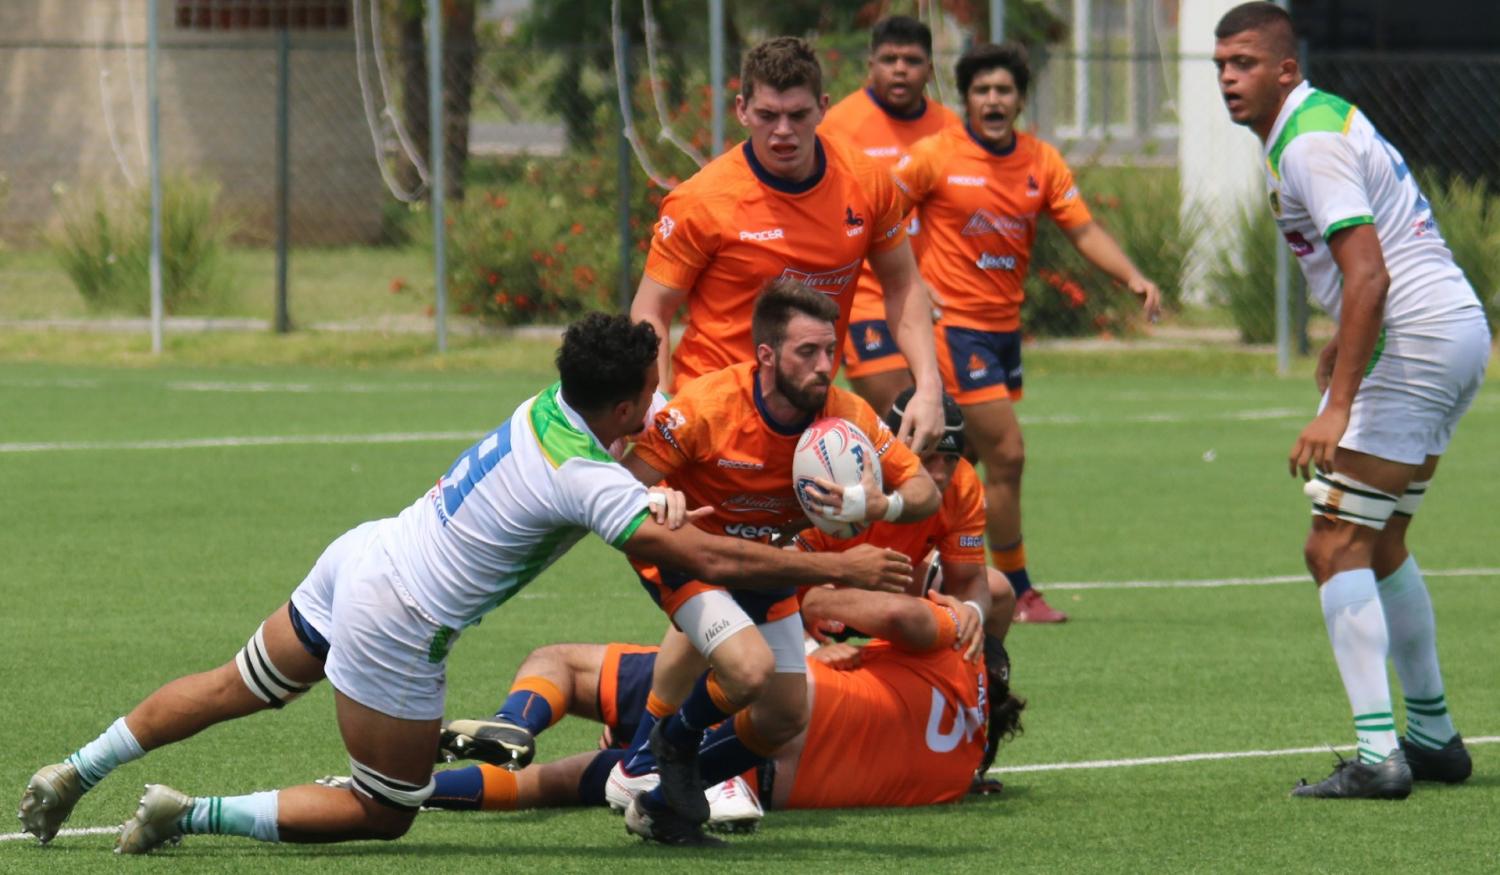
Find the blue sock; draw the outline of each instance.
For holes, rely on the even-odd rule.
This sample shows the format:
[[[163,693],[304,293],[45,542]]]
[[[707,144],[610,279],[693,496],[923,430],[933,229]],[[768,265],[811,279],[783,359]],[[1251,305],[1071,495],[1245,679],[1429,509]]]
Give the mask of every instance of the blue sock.
[[[626,756],[622,767],[627,774],[634,777],[656,771],[657,764],[650,750],[649,739],[651,733],[660,718],[648,711],[643,711],[638,726],[629,746],[626,750]]]
[[[692,691],[676,713],[667,718],[663,727],[663,735],[677,748],[695,749],[702,743],[705,731],[710,727],[724,720],[735,712],[724,710],[716,699],[713,690],[717,689],[717,682],[713,679],[712,672],[705,672],[696,682]],[[722,690],[717,698],[723,698]]]
[[[523,689],[511,692],[495,716],[500,719],[525,728],[534,736],[539,734],[551,725],[553,718],[551,706],[545,697],[535,692]]]
[[[737,721],[726,721],[707,735],[700,749],[700,773],[706,787],[710,787],[743,773],[765,762],[767,758],[747,748],[737,731]]]
[[[1022,567],[1016,570],[1003,572],[1017,597],[1032,589],[1033,587],[1025,567]]]
[[[481,810],[484,791],[484,781],[481,769],[478,765],[461,768],[442,770],[434,773],[435,791],[426,804],[439,808],[457,810]]]
[[[609,774],[616,763],[622,762],[627,754],[625,750],[616,749],[602,751],[589,762],[579,780],[578,789],[579,800],[583,805],[598,806],[606,804],[605,788]]]

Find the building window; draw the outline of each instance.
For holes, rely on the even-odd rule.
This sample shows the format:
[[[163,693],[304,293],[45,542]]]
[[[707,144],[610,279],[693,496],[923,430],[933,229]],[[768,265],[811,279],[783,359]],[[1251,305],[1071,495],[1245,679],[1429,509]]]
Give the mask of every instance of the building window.
[[[175,0],[175,20],[177,28],[202,31],[239,31],[272,29],[311,30],[344,30],[350,27],[350,0]]]

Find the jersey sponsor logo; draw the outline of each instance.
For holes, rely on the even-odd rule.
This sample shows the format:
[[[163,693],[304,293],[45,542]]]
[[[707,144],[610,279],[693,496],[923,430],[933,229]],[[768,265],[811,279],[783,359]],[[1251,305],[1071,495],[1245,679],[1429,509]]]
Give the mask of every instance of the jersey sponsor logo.
[[[985,377],[988,373],[987,364],[976,354],[971,354],[967,363],[967,369],[968,375],[971,380],[976,380]]]
[[[791,508],[797,504],[795,497],[780,496],[751,493],[742,493],[727,498],[722,502],[721,509],[728,512],[740,513],[757,512],[778,512]]]
[[[895,236],[902,228],[902,223],[898,223],[887,230],[884,235],[887,240]]]
[[[960,547],[964,547],[975,548],[983,546],[983,535],[960,535],[958,541]]]
[[[686,418],[676,407],[670,407],[657,416],[656,427],[659,434],[675,449],[681,453],[682,449],[673,432],[686,424]]]
[[[893,169],[897,171],[905,169],[909,165],[912,160],[912,156],[909,154],[905,154],[897,162]],[[900,180],[896,180],[896,182],[901,185]]]
[[[1311,254],[1314,250],[1313,244],[1304,237],[1299,231],[1293,230],[1283,232],[1283,235],[1288,243],[1293,254],[1300,258]]]
[[[741,523],[731,523],[724,526],[725,533],[732,537],[738,537],[750,540],[769,540],[777,534],[778,528],[772,525],[757,525]]]
[[[1283,214],[1278,190],[1271,189],[1268,193],[1268,198],[1271,210],[1274,216],[1279,217]]]
[[[1078,191],[1076,186],[1074,186],[1065,191],[1061,199],[1061,200],[1066,201],[1072,200],[1078,196]]]
[[[665,240],[669,238],[675,228],[675,221],[668,215],[663,215],[659,221],[657,230],[660,235],[661,239]]]
[[[866,326],[864,334],[863,343],[865,351],[874,351],[879,349],[883,344],[883,336],[872,326]]]
[[[1010,216],[1004,216],[987,209],[981,208],[974,212],[962,230],[961,235],[967,237],[977,237],[992,234],[998,234],[1007,238],[1019,240],[1024,239],[1030,229],[1030,223],[1026,220]]]
[[[1040,196],[1040,187],[1034,175],[1028,174],[1026,182],[1026,191],[1028,196],[1035,197]]]
[[[998,270],[1015,271],[1017,261],[1015,255],[995,255],[984,251],[974,263],[981,270]]]
[[[947,180],[948,185],[967,187],[983,187],[986,183],[986,176],[948,175]]]
[[[952,752],[964,740],[971,739],[984,732],[984,714],[978,707],[964,707],[951,703],[938,688],[932,686],[932,697],[925,738],[926,744],[932,752],[940,754]],[[952,722],[948,731],[942,731],[943,717],[951,709],[953,713]]]
[[[1435,219],[1430,215],[1416,219],[1412,224],[1412,229],[1414,236],[1421,237],[1426,236],[1427,234],[1436,232],[1437,226]]]
[[[705,643],[711,643],[720,635],[729,629],[731,625],[731,620],[727,618],[722,618],[713,622],[704,633],[704,639]]]
[[[795,279],[815,290],[833,296],[841,294],[857,276],[864,259],[860,258],[844,266],[826,271],[816,272],[787,266],[780,277]]]
[[[739,231],[739,239],[742,241],[763,242],[783,239],[785,235],[783,228],[774,228],[772,229],[757,231]]]
[[[719,458],[716,462],[717,466],[723,468],[739,470],[761,470],[764,466],[762,462],[748,461],[725,458]]]
[[[844,224],[846,228],[846,236],[853,237],[864,233],[865,229],[865,221],[863,217],[858,215],[853,211],[852,206],[846,206],[846,214],[844,220]]]
[[[882,147],[870,147],[863,150],[868,156],[876,158],[888,158],[895,157],[900,154],[900,146],[884,146]]]
[[[914,236],[920,233],[921,229],[921,223],[919,217],[914,214],[913,215],[907,227],[907,232],[908,236]]]

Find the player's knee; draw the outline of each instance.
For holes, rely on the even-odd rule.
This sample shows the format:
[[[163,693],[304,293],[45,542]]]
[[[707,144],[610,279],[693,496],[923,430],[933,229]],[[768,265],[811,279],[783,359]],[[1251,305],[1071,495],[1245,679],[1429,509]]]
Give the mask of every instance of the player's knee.
[[[789,743],[806,729],[810,719],[810,713],[805,696],[798,699],[789,699],[777,702],[775,706],[757,710],[753,723],[760,742],[769,750],[777,750]]]
[[[1012,482],[1019,479],[1024,469],[1025,459],[1024,444],[1018,439],[1012,440],[1003,438],[980,452],[985,468],[985,477],[987,484]]]
[[[400,838],[408,831],[417,813],[436,788],[435,780],[430,776],[425,784],[419,785],[396,779],[373,769],[351,757],[349,761],[354,784],[352,791],[363,807],[365,816],[364,833],[373,839],[390,840]]]
[[[408,812],[381,807],[377,804],[366,807],[367,817],[366,825],[368,837],[374,840],[391,841],[403,837],[410,829],[416,817],[416,811]]]
[[[1013,615],[1016,604],[1016,598],[1014,590],[1003,572],[990,566],[987,570],[987,581],[991,599],[990,617],[999,614],[1007,616]]]
[[[715,674],[719,684],[729,698],[745,706],[759,699],[766,690],[774,670],[774,659],[769,649],[765,647],[764,652],[752,651],[731,664],[715,668]]]

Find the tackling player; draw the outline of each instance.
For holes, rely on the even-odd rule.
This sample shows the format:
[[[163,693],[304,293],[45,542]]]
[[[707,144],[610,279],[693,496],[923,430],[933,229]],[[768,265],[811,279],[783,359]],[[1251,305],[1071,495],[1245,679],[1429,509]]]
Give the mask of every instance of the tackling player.
[[[1220,90],[1232,120],[1250,128],[1263,142],[1268,200],[1281,232],[1301,266],[1311,293],[1338,322],[1337,334],[1320,353],[1315,381],[1323,397],[1317,414],[1291,447],[1288,467],[1306,481],[1314,521],[1303,552],[1318,591],[1334,656],[1354,715],[1358,759],[1340,762],[1329,778],[1293,789],[1294,796],[1333,798],[1406,798],[1415,779],[1460,783],[1471,774],[1471,760],[1449,714],[1435,644],[1435,620],[1424,580],[1406,545],[1406,532],[1458,423],[1481,386],[1492,346],[1482,306],[1442,238],[1428,202],[1399,152],[1346,100],[1313,87],[1302,78],[1291,18],[1273,3],[1246,3],[1227,12],[1216,26],[1215,60]],[[1406,734],[1397,739],[1386,667],[1387,656],[1394,663],[1405,698]]]
[[[326,676],[333,685],[338,722],[355,780],[348,790],[309,785],[232,797],[190,797],[163,785],[151,785],[116,842],[117,853],[143,853],[183,833],[233,834],[268,841],[323,842],[403,836],[433,786],[431,776],[443,711],[446,657],[462,630],[517,593],[589,530],[640,561],[664,563],[703,579],[763,588],[839,574],[860,585],[900,589],[910,581],[910,565],[900,554],[869,551],[850,564],[831,556],[804,556],[685,525],[681,495],[671,495],[653,519],[646,487],[616,462],[627,437],[640,432],[655,396],[657,339],[650,326],[596,313],[567,328],[557,359],[560,381],[522,404],[508,420],[460,456],[433,487],[396,517],[363,524],[333,542],[286,604],[273,611],[234,658],[217,669],[178,679],[162,687],[63,762],[44,767],[31,778],[19,804],[21,825],[45,843],[53,838],[81,796],[116,767],[163,745],[184,739],[218,722],[285,705]]]
[[[1094,221],[1078,193],[1068,166],[1054,147],[1016,129],[1016,119],[1025,106],[1030,73],[1024,48],[1015,43],[971,47],[956,64],[956,80],[965,100],[966,126],[945,130],[916,144],[895,170],[896,185],[919,211],[925,242],[921,268],[942,304],[935,340],[946,390],[963,406],[970,441],[984,465],[988,510],[987,534],[994,562],[1010,581],[1018,596],[1016,621],[1045,623],[1066,621],[1066,615],[1052,609],[1030,583],[1022,537],[1020,492],[1025,448],[1013,405],[1022,394],[1020,311],[1024,281],[1040,215],[1053,220],[1083,256],[1143,299],[1146,315],[1154,320],[1159,309],[1160,291],[1132,263],[1109,234]]]
[[[749,317],[757,294],[768,279],[796,278],[837,303],[836,334],[841,343],[847,330],[856,277],[867,257],[884,290],[885,310],[897,343],[909,361],[919,393],[903,440],[920,450],[935,442],[941,430],[940,381],[932,345],[930,304],[905,237],[904,211],[885,171],[856,150],[814,133],[828,104],[816,55],[804,40],[784,36],[761,43],[745,55],[735,109],[750,138],[711,162],[665,197],[645,268],[631,311],[632,317],[652,324],[664,339],[678,307],[687,304],[686,330],[669,359],[667,343],[661,353],[662,383],[677,391],[691,379],[756,357]]]
[[[917,19],[896,15],[879,20],[871,30],[867,86],[849,95],[828,110],[817,130],[821,137],[844,140],[887,169],[897,163],[914,143],[945,128],[962,125],[958,117],[949,108],[925,98],[925,88],[933,72],[931,30]],[[914,383],[887,322],[880,280],[867,262],[860,271],[844,347],[845,375],[851,386],[883,416],[895,397]],[[914,213],[908,217],[907,233],[915,255],[920,259],[924,240]]]

